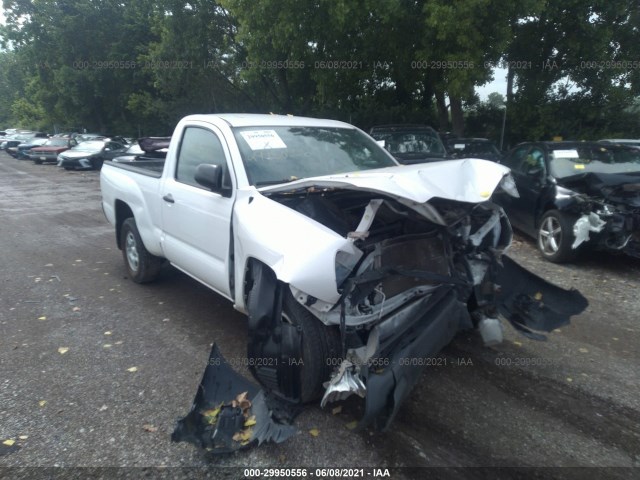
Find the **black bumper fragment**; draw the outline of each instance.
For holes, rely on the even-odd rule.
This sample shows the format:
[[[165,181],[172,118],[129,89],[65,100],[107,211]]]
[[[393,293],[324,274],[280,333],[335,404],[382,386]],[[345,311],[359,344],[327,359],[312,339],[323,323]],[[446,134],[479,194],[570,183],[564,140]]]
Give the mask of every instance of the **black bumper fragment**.
[[[172,436],[172,441],[178,442],[183,441],[190,442],[215,454],[228,453],[268,441],[279,443],[293,435],[296,430],[293,426],[278,422],[272,413],[274,400],[266,398],[264,392],[257,386],[240,375],[231,368],[214,344],[210,354],[208,363],[190,411],[183,419],[179,420]],[[246,391],[247,402],[244,406],[238,405],[235,399]],[[206,413],[216,411],[215,421]]]
[[[496,282],[500,287],[497,297],[499,311],[519,332],[530,338],[538,340],[545,340],[545,336],[534,331],[541,331],[549,332],[569,323],[571,316],[579,314],[585,310],[588,305],[587,299],[576,289],[567,290],[552,284],[524,268],[504,254],[502,258],[502,266],[498,266]]]

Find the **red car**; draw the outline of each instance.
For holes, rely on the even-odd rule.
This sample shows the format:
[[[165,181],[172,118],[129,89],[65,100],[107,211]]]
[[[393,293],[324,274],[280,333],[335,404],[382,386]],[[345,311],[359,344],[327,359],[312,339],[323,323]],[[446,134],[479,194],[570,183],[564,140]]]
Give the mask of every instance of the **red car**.
[[[57,137],[53,137],[44,144],[42,146],[33,148],[29,154],[29,158],[33,160],[37,164],[41,164],[45,162],[57,162],[57,155],[69,149],[77,144],[76,140],[68,138]]]

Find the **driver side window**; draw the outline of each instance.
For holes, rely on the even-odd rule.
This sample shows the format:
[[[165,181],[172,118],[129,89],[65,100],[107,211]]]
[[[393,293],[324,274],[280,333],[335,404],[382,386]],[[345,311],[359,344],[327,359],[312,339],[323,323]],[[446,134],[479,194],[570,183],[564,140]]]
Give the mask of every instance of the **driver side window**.
[[[501,162],[504,165],[512,169],[513,171],[518,172],[520,171],[520,166],[527,155],[526,155],[529,149],[528,145],[516,148],[512,153]]]
[[[175,177],[177,181],[200,188],[204,188],[194,180],[197,167],[201,164],[208,164],[217,165],[222,169],[223,175],[223,179],[228,179],[228,174],[226,158],[222,145],[218,137],[212,132],[203,128],[195,127],[187,127],[184,132],[178,158]]]
[[[541,175],[545,172],[544,151],[538,147],[533,147],[529,152],[526,157],[520,169],[523,173],[531,175],[534,174]]]

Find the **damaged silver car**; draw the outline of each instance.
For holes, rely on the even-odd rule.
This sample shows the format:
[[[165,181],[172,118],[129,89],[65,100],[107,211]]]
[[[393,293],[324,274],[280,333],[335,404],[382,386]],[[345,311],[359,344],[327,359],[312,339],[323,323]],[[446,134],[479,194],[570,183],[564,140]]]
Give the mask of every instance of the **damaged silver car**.
[[[631,146],[596,142],[540,142],[519,145],[507,155],[501,163],[511,168],[520,196],[515,198],[499,193],[494,198],[506,211],[514,227],[536,238],[539,250],[546,259],[553,262],[565,262],[574,259],[578,252],[587,248],[623,253],[640,258],[640,150]]]

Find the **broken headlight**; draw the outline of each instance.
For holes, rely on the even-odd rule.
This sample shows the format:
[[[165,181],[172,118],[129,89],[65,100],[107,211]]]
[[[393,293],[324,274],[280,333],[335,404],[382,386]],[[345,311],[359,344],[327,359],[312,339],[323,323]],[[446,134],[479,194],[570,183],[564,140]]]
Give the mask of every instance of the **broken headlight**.
[[[354,254],[342,250],[338,250],[335,259],[336,286],[339,288],[347,278],[353,270],[362,256],[362,252],[358,251]]]
[[[511,173],[507,173],[509,174],[504,175],[502,179],[499,184],[503,191],[515,198],[519,198],[520,196],[517,189],[515,181]]]

